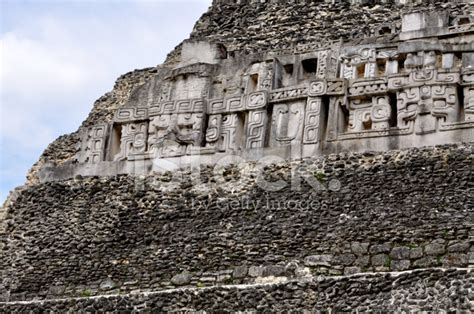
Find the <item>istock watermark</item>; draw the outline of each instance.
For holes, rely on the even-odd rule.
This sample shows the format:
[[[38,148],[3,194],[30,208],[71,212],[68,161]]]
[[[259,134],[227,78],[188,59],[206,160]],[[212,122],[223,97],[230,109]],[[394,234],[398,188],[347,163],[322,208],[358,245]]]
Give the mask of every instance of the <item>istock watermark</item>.
[[[257,212],[263,208],[270,209],[273,211],[313,211],[318,210],[322,207],[320,201],[316,200],[297,199],[277,200],[268,198],[258,199],[254,199],[244,196],[239,198],[227,199],[208,199],[200,200],[192,199],[190,206],[193,211],[213,209],[212,210],[224,211],[241,210],[249,212],[253,211]]]
[[[238,194],[249,189],[253,189],[257,187],[264,192],[293,191],[301,191],[304,185],[308,186],[317,191],[329,191],[336,192],[341,190],[341,182],[334,178],[330,178],[322,171],[297,162],[290,162],[278,156],[266,156],[256,160],[248,160],[240,156],[231,155],[220,158],[213,164],[202,163],[200,158],[195,158],[185,165],[177,164],[169,159],[151,159],[151,167],[147,167],[142,159],[134,162],[135,186],[136,190],[144,190],[151,188],[165,192],[169,192],[181,189],[185,186],[188,190],[203,193],[210,193],[217,189],[225,193]],[[294,207],[303,207],[307,205],[298,204]],[[284,207],[294,206],[290,203]]]

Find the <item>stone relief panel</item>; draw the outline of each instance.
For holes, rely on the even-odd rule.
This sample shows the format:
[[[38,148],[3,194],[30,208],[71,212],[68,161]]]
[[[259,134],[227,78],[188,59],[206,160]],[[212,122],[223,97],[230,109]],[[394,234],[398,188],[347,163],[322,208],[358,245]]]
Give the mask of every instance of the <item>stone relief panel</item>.
[[[365,47],[347,47],[342,50],[340,55],[341,67],[341,77],[347,79],[368,78],[372,77],[376,77],[376,69],[377,69],[375,48]]]
[[[348,132],[358,132],[372,130],[385,130],[391,128],[389,123],[392,113],[392,109],[389,103],[389,98],[386,96],[380,96],[378,97],[373,97],[367,100],[356,99],[349,101],[349,115]]]
[[[303,127],[305,111],[305,101],[295,101],[286,103],[276,104],[273,106],[270,141],[270,146],[275,147],[301,143],[302,139]]]
[[[469,45],[454,45],[454,38],[420,38],[414,41],[384,43],[363,41],[353,42],[348,46],[341,42],[333,42],[324,47],[316,46],[311,50],[247,54],[243,52],[230,52],[213,64],[198,63],[172,68],[165,67],[150,81],[146,82],[133,93],[126,105],[117,110],[113,121],[115,127],[108,132],[107,125],[98,125],[83,136],[76,159],[80,162],[99,162],[105,160],[124,160],[137,155],[163,157],[178,157],[186,155],[234,152],[246,149],[286,146],[296,144],[321,144],[317,148],[324,149],[331,142],[364,138],[427,134],[440,131],[474,128],[474,73],[471,68],[474,58],[474,53]],[[379,29],[385,34],[389,29]]]
[[[202,139],[204,131],[203,113],[178,113],[180,114],[162,115],[155,117],[150,121],[149,128],[149,151],[153,156],[166,157],[171,157],[182,156],[188,153],[194,147],[200,147],[202,143]]]
[[[319,142],[320,138],[320,118],[322,102],[322,98],[318,97],[310,97],[307,102],[305,115],[303,137],[303,144],[314,144]]]
[[[401,127],[408,126],[412,123],[415,123],[415,130],[417,134],[422,134],[434,132],[439,129],[439,123],[448,122],[454,122],[458,121],[459,113],[459,107],[457,101],[457,89],[454,87],[438,85],[432,86],[425,86],[406,89],[399,93],[397,106],[399,111],[398,116],[398,125]]]
[[[474,122],[474,71],[470,72],[466,72],[462,77],[462,85],[464,86],[463,91],[464,95],[464,113],[465,121]]]
[[[120,150],[118,154],[114,156],[114,161],[126,160],[128,156],[133,155],[142,154],[146,152],[147,146],[148,124],[147,122],[137,122],[133,123],[122,124],[121,129]]]
[[[469,86],[471,87],[465,87],[464,90],[464,110],[465,120],[474,122],[474,86]]]
[[[78,150],[78,154],[76,154],[75,161],[81,163],[97,163],[104,160],[105,154],[106,143],[106,139],[108,135],[109,126],[106,124],[103,124],[95,126],[83,130],[81,136],[81,140],[78,144],[77,148]]]
[[[249,111],[248,117],[248,121],[246,129],[246,148],[252,149],[257,148],[263,148],[265,141],[266,127],[268,119],[267,110],[256,110],[254,111]]]

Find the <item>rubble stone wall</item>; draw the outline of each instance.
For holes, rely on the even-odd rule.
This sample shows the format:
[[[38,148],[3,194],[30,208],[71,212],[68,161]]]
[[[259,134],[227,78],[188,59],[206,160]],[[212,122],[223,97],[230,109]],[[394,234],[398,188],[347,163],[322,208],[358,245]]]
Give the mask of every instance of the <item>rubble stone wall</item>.
[[[474,312],[474,300],[473,296],[474,278],[472,270],[455,269],[447,270],[436,270],[423,270],[393,274],[375,274],[315,279],[304,281],[292,281],[278,284],[245,286],[198,288],[140,294],[105,296],[94,298],[64,299],[46,301],[24,302],[0,304],[0,311],[11,313],[40,312],[70,313],[85,312],[132,312],[148,313],[178,311],[182,312],[213,311],[228,313],[237,311],[260,312],[279,312],[294,311],[295,309],[316,312],[407,312]]]
[[[16,201],[6,209],[6,238],[2,245],[1,269],[3,281],[1,289],[4,300],[26,300],[67,296],[167,289],[182,286],[196,287],[223,284],[259,283],[269,278],[298,278],[313,274],[338,275],[365,272],[399,271],[430,267],[466,267],[474,264],[473,225],[473,144],[457,145],[376,153],[349,153],[264,166],[261,176],[255,163],[226,167],[216,170],[208,166],[202,167],[198,185],[195,173],[185,170],[141,177],[123,176],[104,178],[92,177],[37,185],[21,191]],[[262,177],[267,182],[278,182],[284,186],[263,184]]]

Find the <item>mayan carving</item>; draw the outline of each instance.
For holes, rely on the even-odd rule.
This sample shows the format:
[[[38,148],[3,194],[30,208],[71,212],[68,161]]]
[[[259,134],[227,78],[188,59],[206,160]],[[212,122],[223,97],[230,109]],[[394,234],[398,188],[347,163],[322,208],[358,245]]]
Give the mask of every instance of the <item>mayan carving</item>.
[[[305,106],[304,102],[290,102],[292,103],[279,104],[273,105],[271,136],[271,146],[283,146],[293,144],[297,144],[301,142],[304,118],[304,112]]]
[[[441,38],[433,39],[436,34],[423,37],[422,20],[427,17],[415,15],[405,22],[405,32],[400,25],[384,24],[366,35],[401,37],[399,41],[388,44],[361,40],[348,43],[337,41],[326,45],[311,43],[290,51],[252,52],[230,51],[224,45],[195,41],[184,44],[181,59],[171,67],[160,69],[154,77],[134,91],[125,105],[118,108],[113,119],[113,132],[109,134],[106,128],[98,126],[97,136],[90,134],[84,137],[79,147],[78,162],[99,162],[106,160],[122,161],[141,159],[165,158],[190,161],[204,154],[203,160],[214,160],[210,155],[247,154],[246,150],[260,149],[263,154],[275,147],[299,146],[307,155],[359,146],[386,147],[388,143],[399,143],[403,146],[410,146],[409,141],[422,142],[407,136],[432,136],[431,142],[443,142],[456,136],[446,135],[435,136],[440,132],[459,132],[462,137],[469,136],[474,128],[474,73],[474,51],[467,46],[453,46],[450,36],[464,36],[471,30],[463,24],[467,19],[454,21],[450,29],[444,21],[438,26]],[[400,137],[395,141],[383,140],[387,137]]]
[[[309,98],[306,107],[304,126],[303,143],[308,144],[314,144],[319,142],[320,136],[320,118],[322,102],[322,98],[318,98]]]
[[[246,136],[246,147],[251,149],[256,148],[261,148],[264,146],[266,126],[268,118],[266,111],[262,110],[258,110],[254,111],[250,111],[248,117],[247,129]]]
[[[87,129],[82,133],[81,140],[78,144],[78,153],[75,158],[77,162],[84,163],[97,163],[104,160],[106,139],[108,135],[108,125],[104,124],[102,125],[98,125]]]
[[[120,151],[114,158],[115,161],[119,161],[124,160],[131,155],[140,154],[146,152],[147,147],[148,122],[138,122],[136,123],[131,123],[125,124],[121,126],[121,131],[122,131],[120,143]]]
[[[193,147],[200,147],[202,142],[203,132],[203,114],[195,113],[183,113],[181,114],[163,115],[155,117],[150,121],[149,130],[150,135],[149,140],[149,149],[152,154],[164,157],[183,156]]]

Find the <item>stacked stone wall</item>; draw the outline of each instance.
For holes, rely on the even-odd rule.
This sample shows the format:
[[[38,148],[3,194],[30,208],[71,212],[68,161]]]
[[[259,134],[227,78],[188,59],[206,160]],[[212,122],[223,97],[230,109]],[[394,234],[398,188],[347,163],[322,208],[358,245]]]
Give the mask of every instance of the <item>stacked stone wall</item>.
[[[2,294],[4,300],[25,300],[74,296],[161,290],[184,286],[193,287],[264,282],[268,280],[284,280],[312,275],[339,275],[366,272],[400,271],[431,267],[466,267],[474,265],[473,220],[473,145],[467,144],[380,153],[346,153],[319,158],[266,165],[259,176],[257,164],[251,163],[225,167],[219,171],[208,166],[201,168],[198,185],[196,173],[185,170],[141,177],[123,176],[104,178],[93,177],[36,185],[20,192],[16,201],[7,208],[5,224],[6,236],[2,244]],[[285,187],[275,190],[262,184],[262,180],[283,183]]]
[[[454,270],[423,270],[393,274],[372,274],[331,278],[310,279],[305,281],[293,281],[276,284],[185,289],[141,294],[104,296],[93,298],[64,299],[45,301],[0,303],[0,311],[12,313],[33,313],[52,312],[56,313],[101,312],[131,312],[138,313],[175,312],[193,313],[201,311],[225,313],[242,312],[263,312],[267,313],[303,311],[318,312],[379,312],[383,313],[414,312],[453,312],[466,313],[474,311],[474,278],[472,270]]]

